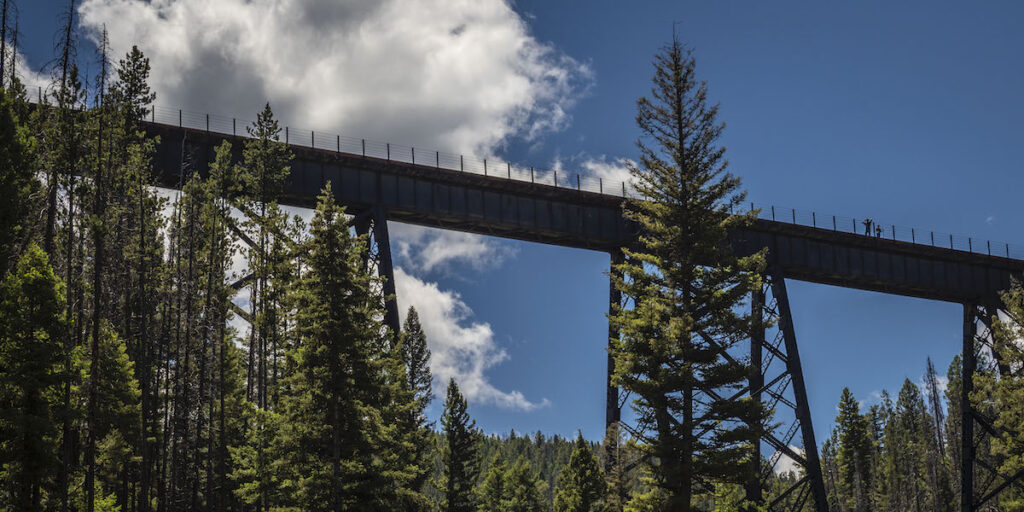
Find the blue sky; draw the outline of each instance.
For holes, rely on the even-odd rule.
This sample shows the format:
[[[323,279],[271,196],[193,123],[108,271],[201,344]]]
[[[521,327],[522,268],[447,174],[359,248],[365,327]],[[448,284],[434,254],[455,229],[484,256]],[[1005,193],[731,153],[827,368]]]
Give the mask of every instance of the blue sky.
[[[674,20],[678,37],[695,51],[698,71],[727,126],[722,138],[733,173],[740,175],[752,201],[959,234],[997,241],[1023,242],[1024,212],[1018,207],[1024,157],[1024,31],[1019,30],[1024,6],[1011,2],[956,4],[937,2],[644,2],[629,5],[608,1],[481,1],[477,7],[442,2],[430,8],[395,0],[371,8],[344,1],[342,12],[320,0],[301,0],[302,13],[268,26],[264,42],[241,30],[218,30],[270,6],[265,0],[241,8],[237,0],[222,0],[225,12],[186,0],[161,0],[162,18],[153,8],[120,0],[84,0],[81,35],[87,38],[106,20],[116,50],[136,41],[152,56],[160,103],[250,118],[265,99],[279,106],[285,122],[429,147],[489,155],[540,167],[589,168],[636,156],[635,99],[649,91],[652,55],[671,37]],[[435,330],[470,343],[452,347],[453,358],[468,346],[482,347],[473,372],[457,361],[451,370],[481,386],[469,409],[485,432],[535,431],[600,439],[603,428],[608,256],[604,254],[476,237],[453,237],[395,225],[396,239],[408,249],[395,257],[410,281],[398,288],[427,294],[399,302],[450,300]],[[790,281],[790,295],[818,440],[826,438],[843,385],[869,404],[882,388],[896,392],[905,378],[920,380],[927,355],[943,370],[960,347],[960,306]],[[37,69],[51,58],[57,3],[21,1],[21,42],[29,67]],[[431,62],[419,72],[408,63]],[[450,18],[451,28],[431,29]],[[91,50],[81,50],[82,61],[91,60]],[[304,40],[304,28],[319,39]]]

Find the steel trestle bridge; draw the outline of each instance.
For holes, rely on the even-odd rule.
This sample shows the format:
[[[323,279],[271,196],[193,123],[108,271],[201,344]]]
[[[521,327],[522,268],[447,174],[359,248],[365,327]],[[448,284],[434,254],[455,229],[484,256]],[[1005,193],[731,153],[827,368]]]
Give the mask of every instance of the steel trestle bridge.
[[[732,246],[739,256],[769,248],[764,288],[751,294],[752,313],[767,326],[751,333],[749,358],[753,368],[746,389],[732,397],[720,397],[715,390],[701,390],[717,401],[752,396],[772,408],[789,410],[794,419],[761,439],[756,448],[759,462],[762,444],[774,449],[765,467],[757,467],[760,478],[747,482],[748,497],[760,499],[769,476],[782,455],[788,456],[804,470],[794,483],[768,503],[773,510],[800,510],[809,501],[817,512],[827,512],[825,490],[786,286],[787,279],[963,304],[962,375],[975,375],[979,350],[991,353],[1004,377],[1011,371],[993,350],[990,320],[1000,307],[999,292],[1008,288],[1012,277],[1024,274],[1024,249],[890,225],[878,234],[860,234],[858,220],[764,208],[752,226],[729,233]],[[612,264],[622,260],[622,248],[635,246],[637,228],[622,216],[622,201],[632,193],[627,185],[479,160],[453,155],[285,128],[285,138],[295,156],[281,204],[312,208],[322,187],[330,181],[336,200],[348,210],[357,233],[371,235],[370,255],[384,281],[385,321],[397,333],[399,322],[387,220],[396,222],[609,253]],[[158,185],[176,189],[190,173],[206,174],[216,146],[225,140],[232,141],[236,159],[240,157],[243,139],[237,120],[156,108],[144,124],[148,134],[160,137],[154,161]],[[972,379],[965,379],[961,396],[961,488],[974,490],[962,493],[960,512],[979,511],[1008,486],[1024,489],[1024,471],[1005,476],[976,456],[975,448],[978,437],[1001,434],[989,418],[971,404]],[[625,397],[608,382],[605,423],[618,422]],[[609,307],[622,301],[619,291],[609,286]],[[608,356],[608,376],[612,374],[615,362]],[[805,450],[792,449],[796,437]],[[610,339],[619,335],[609,328]]]

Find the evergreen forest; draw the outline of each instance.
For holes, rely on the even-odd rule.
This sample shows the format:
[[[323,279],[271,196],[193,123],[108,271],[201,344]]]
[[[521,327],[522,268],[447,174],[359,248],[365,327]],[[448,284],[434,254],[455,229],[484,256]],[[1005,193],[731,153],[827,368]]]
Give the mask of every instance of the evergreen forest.
[[[15,71],[8,35],[0,36],[0,272],[0,509],[16,511],[140,512],[211,511],[489,511],[514,512],[764,511],[781,490],[804,475],[766,470],[768,458],[754,459],[753,440],[774,426],[773,411],[753,399],[718,400],[744,388],[751,369],[746,358],[732,358],[761,320],[750,316],[749,295],[761,285],[769,253],[738,258],[728,250],[726,232],[754,221],[754,216],[730,214],[745,198],[739,178],[728,172],[725,151],[716,142],[724,127],[697,76],[694,54],[674,39],[654,57],[651,93],[637,101],[640,159],[631,170],[641,197],[623,203],[624,214],[643,228],[641,244],[618,257],[610,276],[625,300],[608,317],[619,336],[611,340],[615,384],[630,393],[633,422],[611,425],[602,441],[531,434],[486,435],[476,426],[457,381],[440,382],[431,375],[429,342],[414,308],[407,311],[400,333],[385,325],[383,280],[367,263],[368,237],[357,236],[329,183],[321,192],[308,223],[281,206],[293,157],[270,104],[263,106],[242,142],[220,144],[205,173],[190,173],[175,191],[157,188],[153,159],[158,140],[147,134],[144,123],[156,98],[149,80],[152,63],[138,48],[113,56],[103,35],[97,56],[78,56],[71,1],[41,104],[31,100]],[[833,431],[818,434],[829,510],[839,512],[956,511],[960,497],[960,361],[951,361],[944,375],[924,360],[924,378],[864,406],[848,389],[840,396]],[[993,470],[1012,475],[1024,469],[1024,372],[998,372],[1024,367],[1024,351],[1018,343],[1024,323],[1024,288],[1016,286],[1004,294],[1006,316],[993,318],[993,335],[1002,359],[996,363],[982,350],[972,398],[997,435],[976,431],[978,457]],[[991,503],[991,510],[1024,511],[1024,489],[1011,486]],[[764,472],[766,493],[752,497],[743,485]],[[439,421],[429,421],[425,412],[431,403],[444,404]],[[989,478],[979,469],[978,488]]]

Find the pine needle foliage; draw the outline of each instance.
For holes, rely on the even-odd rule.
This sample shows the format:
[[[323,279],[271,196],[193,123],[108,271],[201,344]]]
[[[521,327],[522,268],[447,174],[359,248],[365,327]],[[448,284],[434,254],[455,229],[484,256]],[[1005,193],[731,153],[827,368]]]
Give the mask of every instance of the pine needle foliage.
[[[478,446],[480,435],[467,411],[467,403],[454,380],[450,379],[447,389],[446,400],[442,417],[443,435],[441,454],[443,472],[439,486],[443,493],[442,510],[449,512],[470,512],[475,510],[475,487],[479,474]]]
[[[739,179],[726,171],[725,150],[716,143],[725,126],[717,120],[718,106],[708,104],[706,83],[697,80],[693,54],[675,39],[655,57],[652,96],[639,99],[636,120],[644,136],[638,142],[641,162],[629,169],[639,198],[625,202],[625,215],[640,226],[639,247],[625,250],[624,263],[613,267],[613,283],[632,303],[632,307],[616,307],[609,318],[621,335],[611,343],[616,367],[613,381],[632,395],[638,423],[631,433],[646,447],[654,470],[654,482],[666,495],[664,506],[671,510],[690,510],[695,490],[710,488],[710,482],[743,482],[750,468],[751,440],[766,414],[754,400],[726,401],[715,397],[733,395],[747,380],[749,368],[740,357],[732,357],[729,352],[749,335],[753,323],[743,307],[749,293],[760,286],[764,254],[736,258],[728,244],[728,231],[749,224],[754,217],[729,214],[744,198]]]

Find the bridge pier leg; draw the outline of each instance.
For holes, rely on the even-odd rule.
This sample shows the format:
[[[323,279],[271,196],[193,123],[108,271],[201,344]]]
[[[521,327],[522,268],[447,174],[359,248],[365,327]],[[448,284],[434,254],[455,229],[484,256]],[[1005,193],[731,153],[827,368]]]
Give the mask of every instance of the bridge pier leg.
[[[615,371],[615,363],[610,340],[618,339],[620,333],[609,320],[606,386],[606,429],[621,420],[621,411],[619,407],[619,389],[612,384],[612,377]],[[617,306],[621,305],[621,293],[615,285],[614,278],[619,275],[615,267],[624,262],[623,255],[619,249],[611,252],[609,279],[609,315],[614,314]]]
[[[378,276],[383,279],[382,290],[385,300],[384,305],[385,309],[384,322],[396,336],[400,331],[400,322],[396,294],[393,264],[390,245],[386,212],[379,207],[355,216],[352,222],[358,236],[370,234],[372,238],[364,254],[363,261],[364,266],[368,267],[372,259],[376,263]]]
[[[384,321],[386,325],[392,329],[393,335],[397,336],[400,332],[400,319],[397,300],[395,280],[386,214],[382,208],[378,208],[374,217],[374,238],[377,245],[378,273],[380,277],[384,279],[383,286],[383,294],[385,298],[385,310]]]
[[[974,512],[974,436],[973,429],[974,421],[970,396],[973,390],[973,377],[977,365],[974,342],[977,328],[975,321],[976,312],[973,304],[965,303],[964,308],[961,380],[960,410],[961,414],[961,436],[960,487],[961,491],[960,508],[961,512]]]
[[[777,302],[779,321],[779,328],[782,332],[786,351],[786,366],[790,375],[795,399],[795,414],[800,426],[804,448],[805,469],[816,512],[828,512],[828,506],[817,446],[810,414],[809,406],[792,316],[788,300],[788,296],[783,275],[777,268],[770,278],[772,293]]]

